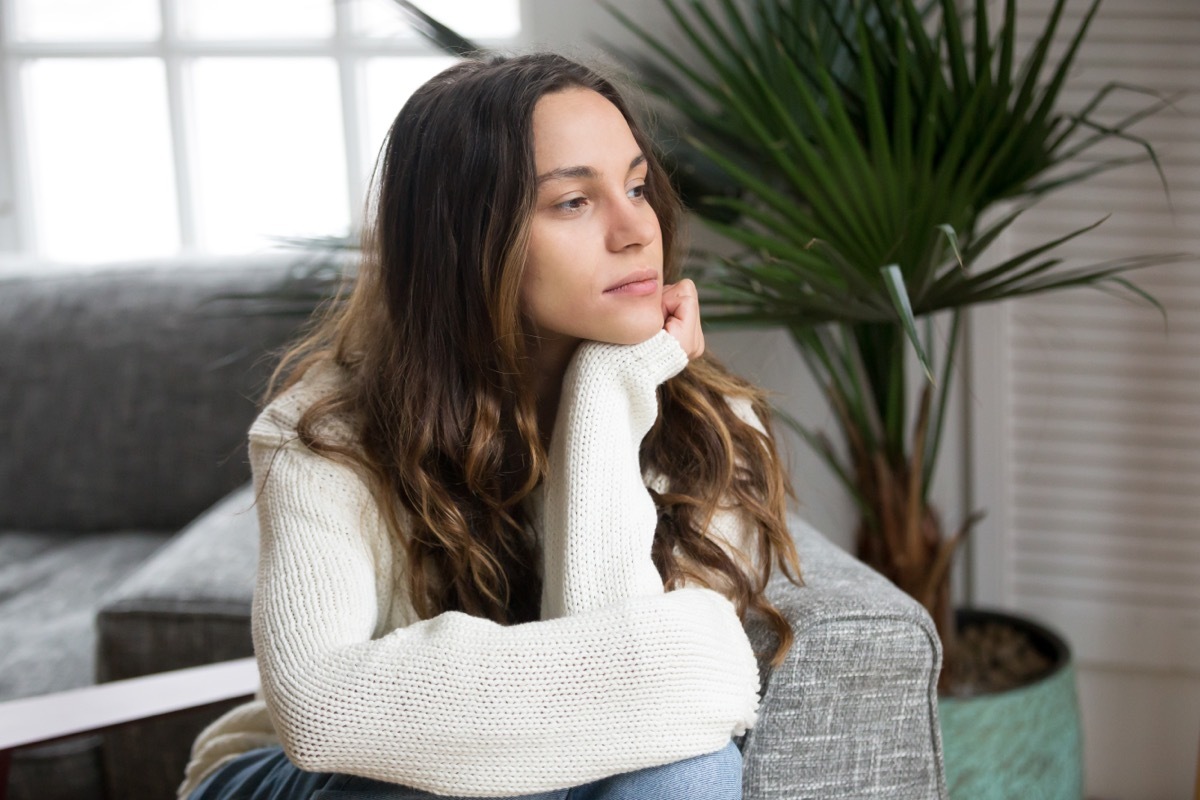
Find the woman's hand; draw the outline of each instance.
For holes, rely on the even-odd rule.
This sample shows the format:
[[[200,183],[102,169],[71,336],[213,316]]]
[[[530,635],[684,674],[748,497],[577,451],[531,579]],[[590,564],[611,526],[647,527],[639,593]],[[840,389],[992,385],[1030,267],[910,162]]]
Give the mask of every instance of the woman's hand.
[[[689,279],[683,279],[677,283],[664,286],[662,297],[664,318],[664,329],[676,339],[688,356],[689,361],[696,359],[704,352],[704,339],[701,327],[698,292],[694,282]]]

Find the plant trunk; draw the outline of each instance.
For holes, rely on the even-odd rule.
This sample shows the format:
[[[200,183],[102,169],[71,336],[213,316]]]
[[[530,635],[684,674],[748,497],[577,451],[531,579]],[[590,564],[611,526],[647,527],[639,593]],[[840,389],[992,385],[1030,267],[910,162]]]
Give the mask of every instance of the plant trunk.
[[[908,469],[892,467],[878,454],[876,458],[859,465],[857,481],[859,491],[873,513],[874,520],[864,516],[860,522],[857,537],[858,557],[923,605],[932,617],[943,646],[943,665],[939,680],[939,691],[947,690],[954,663],[955,637],[954,613],[951,606],[949,574],[950,557],[965,531],[948,539],[944,536],[940,517],[936,509],[922,500],[922,493],[912,486],[913,479],[920,481],[920,473],[913,477]]]

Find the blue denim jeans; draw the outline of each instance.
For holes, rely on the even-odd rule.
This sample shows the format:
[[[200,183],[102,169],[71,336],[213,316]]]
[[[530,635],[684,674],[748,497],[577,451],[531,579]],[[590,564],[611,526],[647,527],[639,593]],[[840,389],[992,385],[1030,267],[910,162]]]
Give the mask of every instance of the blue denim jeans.
[[[290,762],[279,746],[250,751],[225,764],[210,776],[190,795],[189,800],[451,800],[446,796],[362,777],[340,774],[303,772]],[[575,787],[516,797],[492,798],[486,800],[742,800],[742,756],[736,744],[731,740],[724,748],[715,752],[663,765],[620,774]]]

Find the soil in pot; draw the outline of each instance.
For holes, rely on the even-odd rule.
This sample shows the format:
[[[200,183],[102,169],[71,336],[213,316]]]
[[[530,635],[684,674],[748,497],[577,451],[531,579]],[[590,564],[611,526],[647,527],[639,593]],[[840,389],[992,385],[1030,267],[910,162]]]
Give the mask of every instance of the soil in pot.
[[[953,668],[950,674],[948,696],[967,697],[1012,689],[1032,683],[1048,675],[1055,668],[1055,660],[1027,629],[1013,624],[1004,619],[972,619],[958,630]]]

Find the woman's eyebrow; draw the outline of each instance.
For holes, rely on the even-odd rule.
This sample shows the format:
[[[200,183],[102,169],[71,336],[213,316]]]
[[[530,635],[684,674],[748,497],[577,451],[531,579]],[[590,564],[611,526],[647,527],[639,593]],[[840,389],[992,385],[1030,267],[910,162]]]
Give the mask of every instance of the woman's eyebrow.
[[[589,166],[572,166],[558,168],[542,174],[537,177],[536,182],[538,186],[553,180],[570,179],[596,179],[599,175],[594,168]],[[644,154],[640,153],[630,161],[628,170],[632,171],[646,161]]]

